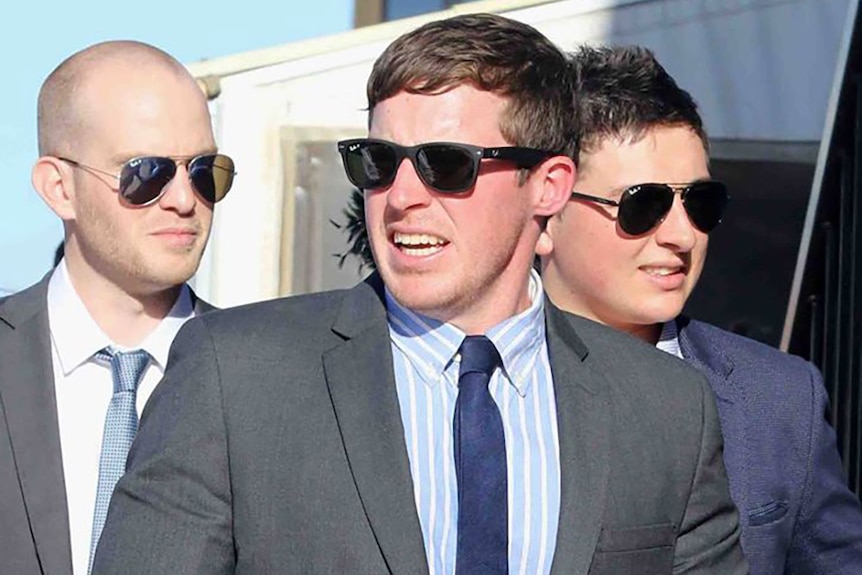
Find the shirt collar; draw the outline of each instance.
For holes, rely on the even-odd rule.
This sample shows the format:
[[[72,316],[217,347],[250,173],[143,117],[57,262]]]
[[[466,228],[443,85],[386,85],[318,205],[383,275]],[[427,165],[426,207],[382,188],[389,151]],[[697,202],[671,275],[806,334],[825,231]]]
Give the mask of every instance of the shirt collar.
[[[49,281],[47,300],[50,332],[54,347],[56,348],[64,375],[68,375],[76,368],[92,358],[94,354],[105,347],[112,346],[121,350],[126,349],[111,341],[91,316],[71,283],[64,259],[57,265]],[[164,370],[172,341],[183,324],[194,315],[191,293],[187,285],[183,285],[179,296],[168,314],[136,349],[142,349],[148,352],[159,367]]]
[[[661,333],[658,342],[655,344],[658,349],[674,355],[682,360],[683,357],[679,342],[677,326],[674,319],[663,324]]]
[[[457,353],[466,334],[453,325],[433,319],[408,309],[397,302],[387,288],[385,292],[390,335],[393,343],[405,356],[427,385],[433,386],[457,358]],[[489,329],[485,335],[494,343],[502,359],[505,375],[521,396],[526,395],[535,363],[544,345],[545,332],[543,285],[537,271],[531,270],[529,285],[530,306],[522,312],[501,322]]]

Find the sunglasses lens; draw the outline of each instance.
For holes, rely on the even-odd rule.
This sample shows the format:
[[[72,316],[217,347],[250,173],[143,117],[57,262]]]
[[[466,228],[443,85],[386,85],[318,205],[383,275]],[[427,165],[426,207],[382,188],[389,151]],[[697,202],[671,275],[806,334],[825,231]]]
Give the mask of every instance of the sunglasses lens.
[[[343,161],[347,175],[352,183],[361,189],[372,189],[386,187],[392,182],[396,173],[398,160],[396,150],[390,145],[381,142],[359,141],[357,142],[346,142],[342,150]]]
[[[668,187],[663,185],[645,184],[632,187],[625,191],[620,203],[618,218],[619,225],[628,235],[641,235],[655,227],[669,211],[673,203],[673,191]]]
[[[120,175],[119,192],[124,201],[131,205],[144,205],[159,197],[162,190],[176,174],[176,165],[173,160],[165,157],[141,157],[132,159],[123,166]]]
[[[223,154],[214,154],[197,157],[188,165],[189,175],[192,184],[201,197],[211,203],[215,203],[223,199],[231,188],[235,171],[233,159]]]
[[[447,144],[430,144],[421,147],[416,156],[416,169],[423,181],[430,187],[438,191],[451,193],[467,191],[475,184],[480,159],[467,149]]]
[[[705,233],[712,231],[720,222],[725,208],[729,200],[729,196],[725,185],[716,181],[705,181],[692,184],[684,196],[684,202],[685,208],[693,224],[700,230]]]

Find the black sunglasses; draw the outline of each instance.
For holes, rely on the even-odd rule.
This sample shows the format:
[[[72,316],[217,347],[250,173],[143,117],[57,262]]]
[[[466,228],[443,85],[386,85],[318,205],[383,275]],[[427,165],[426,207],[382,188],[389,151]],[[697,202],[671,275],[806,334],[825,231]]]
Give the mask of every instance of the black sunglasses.
[[[499,147],[485,148],[468,144],[445,142],[434,142],[411,146],[403,146],[388,141],[364,138],[339,141],[338,146],[348,179],[357,187],[364,190],[388,187],[393,181],[403,158],[409,158],[422,182],[431,189],[443,193],[460,193],[470,190],[475,184],[478,176],[481,159],[503,160],[515,163],[518,168],[531,169],[555,152],[522,147]]]
[[[235,174],[234,163],[229,156],[222,154],[207,154],[191,158],[176,158],[156,156],[147,156],[132,158],[123,165],[118,175],[63,157],[59,159],[81,169],[112,177],[120,182],[117,189],[121,201],[128,206],[143,207],[156,202],[164,193],[169,182],[175,177],[178,164],[186,164],[192,188],[206,201],[213,204],[223,199],[231,188]]]
[[[702,232],[709,233],[721,222],[722,215],[729,200],[729,196],[725,184],[714,180],[705,180],[682,185],[650,183],[635,185],[624,190],[619,201],[580,193],[572,191],[572,197],[618,207],[617,220],[622,230],[630,235],[642,235],[657,226],[666,216],[672,207],[674,194],[679,192],[686,212],[694,225]]]

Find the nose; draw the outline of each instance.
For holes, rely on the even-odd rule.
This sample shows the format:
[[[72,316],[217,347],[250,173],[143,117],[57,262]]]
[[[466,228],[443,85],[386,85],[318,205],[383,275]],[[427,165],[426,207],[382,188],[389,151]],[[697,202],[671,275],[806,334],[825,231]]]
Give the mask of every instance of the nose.
[[[160,198],[158,204],[162,209],[174,211],[181,215],[185,215],[191,213],[194,209],[198,200],[196,193],[192,186],[187,166],[181,162],[177,164],[177,170],[175,175],[171,181],[167,183],[167,188]]]
[[[656,230],[655,235],[656,242],[677,252],[683,253],[691,251],[697,243],[697,238],[694,227],[684,207],[680,194],[676,193],[670,210]]]
[[[419,177],[412,163],[408,158],[404,158],[399,166],[394,179],[387,191],[387,203],[391,208],[402,211],[428,206],[432,195]]]

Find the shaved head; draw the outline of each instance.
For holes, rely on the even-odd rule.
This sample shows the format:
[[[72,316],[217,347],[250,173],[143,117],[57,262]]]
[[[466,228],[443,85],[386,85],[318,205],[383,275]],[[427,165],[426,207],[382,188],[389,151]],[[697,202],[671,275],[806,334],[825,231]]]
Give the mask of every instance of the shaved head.
[[[39,93],[37,118],[39,155],[68,156],[84,135],[89,119],[90,105],[98,106],[98,98],[89,98],[96,82],[110,80],[109,73],[117,83],[123,81],[122,75],[114,75],[114,71],[123,70],[127,73],[135,73],[143,70],[156,71],[173,75],[179,81],[196,85],[195,81],[183,65],[166,52],[147,44],[134,41],[108,41],[91,46],[72,55],[55,68],[44,82]],[[205,100],[205,96],[201,93],[201,99]]]
[[[136,297],[173,290],[195,273],[211,227],[213,204],[196,192],[185,164],[180,164],[153,204],[131,209],[119,200],[120,173],[131,159],[147,156],[188,159],[217,152],[206,96],[188,71],[172,56],[147,44],[129,41],[110,41],[90,46],[65,60],[46,78],[38,98],[38,136],[40,157],[33,169],[33,187],[64,221],[67,266],[75,278],[87,277],[95,286],[107,282]]]

